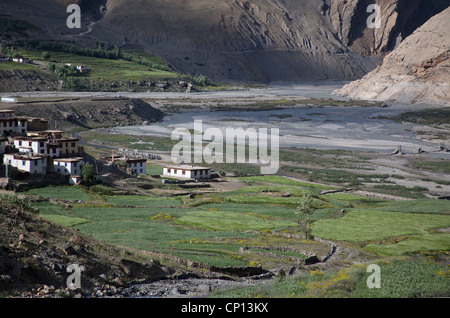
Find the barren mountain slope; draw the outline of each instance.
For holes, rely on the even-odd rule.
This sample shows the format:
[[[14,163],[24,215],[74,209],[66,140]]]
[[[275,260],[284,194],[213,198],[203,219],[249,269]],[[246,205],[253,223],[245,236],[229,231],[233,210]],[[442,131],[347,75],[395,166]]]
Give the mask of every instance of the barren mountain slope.
[[[138,0],[131,3],[118,0],[109,0],[106,5],[108,10],[98,24],[103,29],[113,30],[124,35],[123,39],[128,43],[141,45],[165,58],[176,68],[192,73],[205,73],[212,77],[267,81],[276,80],[295,80],[342,79],[357,78],[371,69],[372,65],[350,51],[335,38],[328,25],[324,22],[311,2],[263,0],[245,1],[200,0],[196,1],[162,0]],[[97,34],[95,29],[91,34]]]
[[[444,11],[432,18],[401,43],[398,48],[386,56],[381,66],[361,79],[353,82],[336,91],[338,95],[361,99],[373,99],[381,101],[393,101],[407,103],[450,105],[450,62],[449,58],[450,52],[450,30],[448,26],[450,19],[450,7]]]
[[[353,80],[361,77],[376,67],[376,61],[360,55],[377,55],[393,49],[400,39],[409,34],[429,17],[443,9],[447,0],[375,0],[381,6],[383,19],[381,29],[374,30],[367,27],[366,21],[370,13],[365,9],[374,1],[364,0],[332,1],[328,0],[197,0],[193,1],[176,0],[2,0],[0,4],[0,14],[10,15],[15,18],[26,20],[41,28],[31,36],[40,39],[53,39],[76,42],[93,46],[101,41],[145,49],[162,57],[178,71],[195,75],[204,74],[215,79],[258,81],[289,81],[330,79],[339,80]],[[78,3],[81,7],[81,29],[68,29],[65,21],[70,13],[65,12],[68,3]]]
[[[157,54],[168,61],[175,69],[192,74],[204,74],[214,78],[259,81],[288,80],[314,80],[327,79],[346,80],[359,78],[375,67],[371,61],[353,53],[335,37],[328,22],[324,20],[317,8],[315,1],[269,0],[241,1],[205,0],[188,1],[176,0],[139,0],[131,1],[117,0],[79,1],[82,9],[82,29],[67,29],[66,24],[67,14],[64,6],[71,1],[57,0],[4,0],[0,5],[0,10],[16,18],[26,20],[42,28],[32,36],[36,38],[66,40],[84,43],[108,42],[121,45],[125,44],[140,47]]]

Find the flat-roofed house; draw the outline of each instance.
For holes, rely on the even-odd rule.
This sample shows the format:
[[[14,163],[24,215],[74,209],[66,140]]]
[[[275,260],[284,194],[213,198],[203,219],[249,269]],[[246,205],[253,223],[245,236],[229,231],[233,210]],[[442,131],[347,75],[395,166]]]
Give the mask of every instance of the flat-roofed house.
[[[44,174],[46,171],[46,156],[39,154],[30,154],[14,153],[9,154],[4,154],[3,160],[3,164],[17,168],[21,172],[27,172],[31,174]]]
[[[135,158],[129,158],[127,159],[126,160],[127,166],[132,169],[134,173],[139,174],[145,174],[147,173],[146,168],[147,159]]]
[[[181,165],[179,166],[165,166],[163,169],[163,176],[168,177],[187,179],[204,180],[211,179],[211,167],[203,167],[187,165]]]
[[[84,158],[80,157],[75,157],[77,158],[57,158],[53,159],[53,167],[54,171],[60,174],[65,175],[78,175],[78,176],[82,174],[82,168],[84,164]]]
[[[25,118],[27,121],[27,125],[28,131],[42,131],[48,129],[48,120],[42,118],[30,117],[22,117]]]
[[[80,155],[79,138],[66,138],[64,139],[57,139],[56,142],[58,142],[60,146],[60,156],[71,157]]]
[[[14,147],[20,151],[18,152],[29,152],[28,149],[31,149],[32,152],[36,154],[42,154],[46,155],[47,153],[47,140],[46,138],[34,137],[22,136],[18,136],[14,138]]]
[[[42,131],[33,131],[27,132],[27,136],[34,137],[40,137],[50,139],[48,140],[55,139],[62,139],[62,137],[63,131],[59,130],[44,130]]]
[[[60,151],[61,147],[60,144],[56,143],[48,142],[47,145],[47,154],[49,158],[59,158],[60,156]]]
[[[1,136],[10,136],[14,134],[26,134],[28,129],[28,122],[26,118],[24,117],[11,116],[7,116],[3,118],[0,118],[0,132]]]

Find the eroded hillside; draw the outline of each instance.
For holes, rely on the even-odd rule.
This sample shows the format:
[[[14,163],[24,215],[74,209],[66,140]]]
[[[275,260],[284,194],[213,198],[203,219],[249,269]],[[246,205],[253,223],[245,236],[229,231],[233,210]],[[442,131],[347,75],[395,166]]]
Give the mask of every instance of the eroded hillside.
[[[450,105],[450,74],[448,70],[450,66],[449,54],[450,50],[450,30],[447,25],[450,18],[450,8],[431,19],[400,44],[398,48],[385,57],[382,65],[360,80],[351,83],[338,90],[336,94],[353,98],[364,99],[373,99],[381,101],[392,101],[406,103],[416,103],[446,105]]]
[[[204,74],[216,80],[256,81],[260,82],[314,80],[352,80],[360,78],[376,67],[380,60],[371,57],[384,55],[396,47],[400,42],[431,17],[444,9],[449,3],[445,0],[418,0],[410,1],[378,0],[374,2],[381,7],[381,29],[369,29],[366,22],[371,13],[366,8],[374,1],[362,0],[336,1],[322,0],[299,1],[295,0],[256,0],[252,1],[236,0],[227,1],[213,0],[184,1],[178,0],[137,0],[133,1],[115,0],[76,1],[64,0],[4,0],[0,6],[0,12],[15,18],[25,20],[39,27],[32,34],[33,38],[75,42],[92,46],[104,42],[118,44],[125,48],[135,48],[144,49],[163,58],[177,71],[194,75]],[[78,3],[81,7],[81,29],[70,29],[65,25],[68,14],[65,9],[69,3]]]

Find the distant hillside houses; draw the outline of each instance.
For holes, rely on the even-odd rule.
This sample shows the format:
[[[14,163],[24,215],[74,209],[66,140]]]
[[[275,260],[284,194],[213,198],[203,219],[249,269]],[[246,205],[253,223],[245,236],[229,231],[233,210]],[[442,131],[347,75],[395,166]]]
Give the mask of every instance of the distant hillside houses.
[[[88,67],[84,65],[76,65],[76,69],[81,73],[90,71],[89,70]],[[66,62],[65,66],[71,67],[75,65],[71,63],[67,63]]]
[[[12,59],[13,62],[20,63],[32,63],[33,61],[33,60],[26,58],[20,57],[16,57]]]
[[[10,58],[1,53],[0,54],[0,62],[7,62],[11,61]]]
[[[79,146],[79,138],[63,138],[63,131],[55,130],[48,130],[48,121],[40,118],[20,116],[16,116],[14,110],[0,110],[0,156],[6,168],[7,178],[13,173],[36,175],[56,173],[64,176],[68,176],[70,183],[74,184],[80,181],[81,177],[81,170],[85,162],[83,148]]]

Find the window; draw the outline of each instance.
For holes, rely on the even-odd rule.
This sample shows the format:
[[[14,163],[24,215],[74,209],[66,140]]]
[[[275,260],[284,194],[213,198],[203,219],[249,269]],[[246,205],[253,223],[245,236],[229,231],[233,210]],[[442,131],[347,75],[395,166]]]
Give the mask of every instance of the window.
[[[38,165],[38,161],[36,161],[34,163],[36,167]]]
[[[77,165],[77,162],[74,162],[74,166],[76,169]]]
[[[143,163],[141,161],[140,166],[143,167]]]
[[[23,159],[22,164],[22,165],[26,165],[26,163]]]
[[[71,147],[75,147],[75,143],[73,141],[71,144]]]

